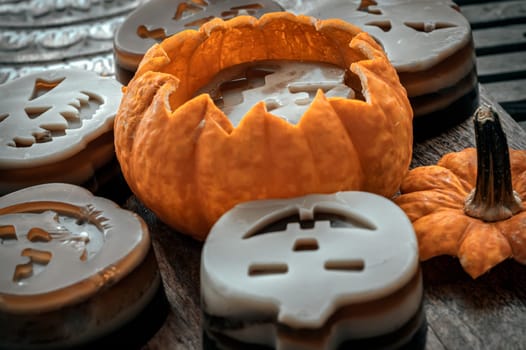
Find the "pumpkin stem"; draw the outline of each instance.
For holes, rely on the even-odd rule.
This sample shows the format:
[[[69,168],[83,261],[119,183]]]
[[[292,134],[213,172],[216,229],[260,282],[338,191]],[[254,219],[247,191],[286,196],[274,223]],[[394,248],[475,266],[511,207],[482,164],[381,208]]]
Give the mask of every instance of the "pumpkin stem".
[[[490,106],[481,106],[475,111],[474,121],[477,155],[477,175],[476,186],[466,199],[464,210],[467,215],[486,221],[497,221],[504,220],[523,210],[522,202],[517,192],[513,191],[508,147],[506,136],[502,129],[498,114]]]

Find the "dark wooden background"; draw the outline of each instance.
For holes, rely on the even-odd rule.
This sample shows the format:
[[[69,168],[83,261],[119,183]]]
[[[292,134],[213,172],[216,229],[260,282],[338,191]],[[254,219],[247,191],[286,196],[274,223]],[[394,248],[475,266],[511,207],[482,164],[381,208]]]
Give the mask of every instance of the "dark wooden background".
[[[476,49],[479,80],[487,90],[489,95],[505,109],[522,127],[526,130],[526,0],[491,1],[471,0],[459,0],[455,2],[460,5],[463,13],[471,23]]]

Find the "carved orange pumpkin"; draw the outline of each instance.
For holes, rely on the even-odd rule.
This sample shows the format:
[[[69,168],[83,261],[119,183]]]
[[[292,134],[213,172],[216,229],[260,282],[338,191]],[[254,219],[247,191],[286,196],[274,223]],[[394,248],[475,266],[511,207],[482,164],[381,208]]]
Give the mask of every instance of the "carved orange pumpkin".
[[[412,153],[412,112],[405,90],[381,48],[370,36],[354,26],[339,20],[317,21],[310,17],[280,12],[265,15],[258,19],[245,15],[226,21],[214,19],[197,30],[183,31],[154,46],[147,52],[134,77],[126,88],[115,122],[115,148],[125,177],[134,193],[162,220],[176,229],[201,240],[205,238],[210,228],[221,215],[238,203],[255,199],[292,197],[312,193],[328,193],[343,190],[363,190],[386,196],[394,196],[408,168]],[[286,60],[330,63],[348,70],[350,85],[363,93],[364,100],[327,97],[320,90],[296,126],[266,111],[264,103],[256,103],[244,116],[238,126],[234,127],[226,115],[214,103],[209,94],[194,94],[224,69],[241,64],[266,60]]]
[[[394,200],[406,213],[412,222],[418,239],[421,261],[440,255],[458,256],[461,265],[471,277],[477,278],[505,259],[512,258],[521,263],[526,265],[526,192],[526,150],[508,150],[506,139],[495,111],[481,107],[475,115],[477,148],[468,148],[459,152],[450,153],[443,156],[436,165],[418,167],[410,171],[402,183],[401,188],[402,194]]]

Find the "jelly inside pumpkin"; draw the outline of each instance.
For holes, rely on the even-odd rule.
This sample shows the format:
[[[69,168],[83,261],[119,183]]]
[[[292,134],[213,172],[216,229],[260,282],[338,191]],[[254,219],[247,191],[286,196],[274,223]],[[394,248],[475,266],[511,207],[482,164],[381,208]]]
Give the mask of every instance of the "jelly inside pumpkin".
[[[209,93],[217,106],[224,111],[234,126],[238,125],[243,116],[259,101],[264,101],[267,110],[273,114],[283,118],[292,124],[296,125],[311,103],[320,88],[328,97],[354,98],[357,94],[346,82],[349,71],[332,64],[319,62],[309,62],[268,60],[258,62],[239,64],[220,71],[210,82],[197,91],[196,95],[203,93]]]

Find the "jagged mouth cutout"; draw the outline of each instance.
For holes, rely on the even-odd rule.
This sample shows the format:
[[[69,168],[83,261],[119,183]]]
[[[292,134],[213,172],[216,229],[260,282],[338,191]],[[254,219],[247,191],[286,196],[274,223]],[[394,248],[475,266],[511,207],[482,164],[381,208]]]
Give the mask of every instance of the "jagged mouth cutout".
[[[0,246],[11,249],[20,249],[20,255],[24,261],[15,266],[12,279],[13,283],[22,283],[26,280],[44,271],[53,258],[53,250],[57,248],[56,243],[62,248],[77,250],[79,262],[85,262],[92,259],[102,248],[105,238],[105,231],[109,228],[107,224],[108,219],[102,216],[100,212],[90,205],[84,207],[58,202],[33,202],[29,206],[17,205],[5,208],[0,211]],[[26,223],[22,225],[29,228],[22,233],[16,226],[22,222]]]
[[[38,131],[33,131],[28,135],[13,135],[12,140],[8,141],[7,146],[18,148],[26,148],[41,143],[51,142],[54,138],[67,135],[67,129],[78,129],[82,127],[83,121],[91,119],[97,112],[100,107],[104,104],[104,99],[96,94],[86,91],[80,90],[77,101],[67,105],[67,111],[58,112],[61,117],[45,114],[54,107],[46,99],[46,95],[53,94],[53,90],[63,83],[66,77],[62,77],[54,80],[48,80],[41,78],[35,78],[33,91],[26,101],[37,101],[41,98],[43,99],[40,105],[25,106],[23,109],[27,118],[24,121],[30,131],[30,125],[35,125]],[[12,113],[1,113],[0,109],[0,124],[6,120]]]

